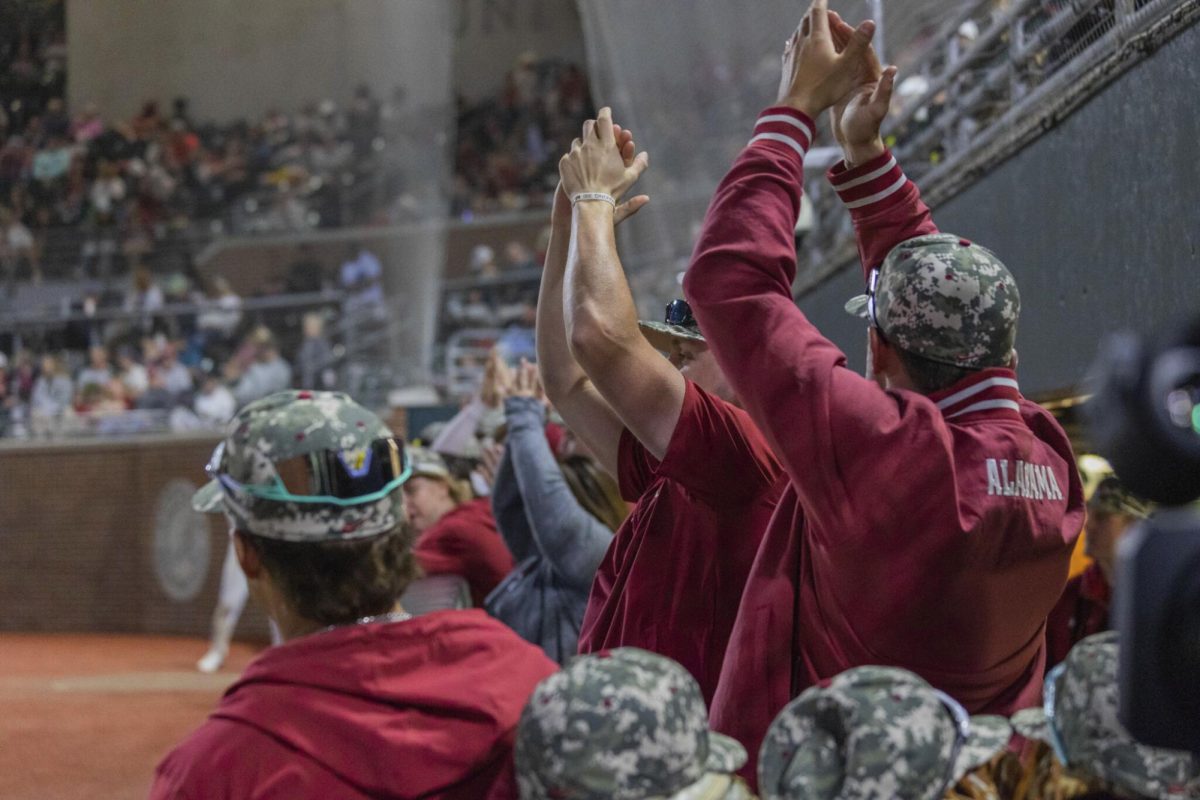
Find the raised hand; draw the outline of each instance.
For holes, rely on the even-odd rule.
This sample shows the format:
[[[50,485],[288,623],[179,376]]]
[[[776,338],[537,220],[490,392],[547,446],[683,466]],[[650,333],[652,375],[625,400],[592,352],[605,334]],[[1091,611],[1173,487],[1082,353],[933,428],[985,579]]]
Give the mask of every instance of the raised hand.
[[[888,112],[896,75],[896,67],[881,68],[873,47],[868,47],[866,54],[866,70],[863,83],[853,89],[830,109],[831,127],[849,166],[863,163],[881,154],[885,149],[880,130]],[[835,49],[840,52],[851,42],[855,29],[832,10],[829,14],[830,29]]]
[[[542,386],[538,367],[522,358],[516,372],[509,391],[509,396],[533,398],[538,400],[545,404],[547,400]]]
[[[499,407],[504,399],[509,393],[513,378],[512,371],[505,361],[498,347],[493,347],[489,354],[480,391],[480,400],[487,406],[491,408]]]
[[[632,132],[615,123],[613,125],[615,139],[626,167],[632,167],[635,160],[636,147]],[[646,195],[638,195],[617,204],[614,215],[614,225],[618,225],[635,214],[648,203],[650,198]],[[564,220],[569,224],[571,213],[571,205],[569,197],[560,180],[555,193],[552,220]],[[572,147],[583,144],[581,139],[576,139]]]
[[[813,118],[845,97],[870,78],[871,66],[868,57],[876,23],[867,20],[854,29],[844,47],[839,50],[835,47],[826,0],[813,0],[811,7],[785,47],[779,97],[779,103],[793,107]]]
[[[575,140],[571,151],[559,161],[561,185],[567,198],[575,198],[579,193],[591,192],[608,194],[618,201],[648,166],[648,155],[644,152],[632,157],[632,137],[617,139],[617,127],[612,123],[611,110],[606,106],[599,111],[598,119],[584,122],[582,138]],[[645,205],[643,200],[637,206]]]

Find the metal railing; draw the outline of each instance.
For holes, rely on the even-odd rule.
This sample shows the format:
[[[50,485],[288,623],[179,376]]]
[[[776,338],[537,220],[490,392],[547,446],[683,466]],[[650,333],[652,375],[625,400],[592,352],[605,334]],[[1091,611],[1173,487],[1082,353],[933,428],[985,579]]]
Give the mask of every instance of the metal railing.
[[[884,129],[896,156],[931,207],[946,202],[1028,144],[1172,36],[1200,19],[1200,0],[1018,0],[1010,8],[992,17],[990,2],[977,2],[947,23],[938,38],[941,44],[923,57],[914,72],[927,78],[928,86],[920,95],[904,101]],[[834,193],[822,181],[809,180],[815,223],[801,254],[802,271],[795,288],[799,297],[856,259],[856,248],[850,220]],[[967,20],[977,21],[980,34],[964,48],[954,33]]]

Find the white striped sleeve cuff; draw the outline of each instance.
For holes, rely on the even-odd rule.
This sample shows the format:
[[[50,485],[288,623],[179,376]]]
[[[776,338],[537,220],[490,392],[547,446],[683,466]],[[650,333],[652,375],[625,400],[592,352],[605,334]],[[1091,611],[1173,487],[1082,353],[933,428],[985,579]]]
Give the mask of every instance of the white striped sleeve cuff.
[[[909,184],[909,180],[890,151],[886,151],[881,155],[870,161],[853,168],[847,168],[843,160],[829,170],[828,179],[846,207],[851,210],[860,210],[867,214],[886,205],[888,200],[897,195]]]
[[[814,134],[814,123],[806,115],[793,109],[785,107],[772,107],[762,113],[756,123],[753,136],[749,142],[749,146],[762,145],[779,148],[785,148],[793,152],[801,158],[805,156],[812,142]]]

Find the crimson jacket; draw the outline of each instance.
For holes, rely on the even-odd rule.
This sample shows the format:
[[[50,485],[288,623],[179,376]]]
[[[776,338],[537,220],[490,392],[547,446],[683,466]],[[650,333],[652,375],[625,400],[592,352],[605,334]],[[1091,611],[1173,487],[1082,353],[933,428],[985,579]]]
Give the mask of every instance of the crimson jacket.
[[[517,795],[512,765],[512,745],[520,712],[537,682],[557,669],[542,652],[479,610],[436,612],[406,621],[346,626],[292,640],[262,653],[227,692],[207,721],[169,754],[157,768],[151,800],[303,800],[307,798],[365,798],[401,800],[412,798],[515,799]]]
[[[797,265],[792,231],[800,208],[804,157],[814,122],[789,108],[771,108],[758,120],[757,130],[715,193],[684,287],[711,350],[791,477],[751,570],[711,711],[712,723],[755,752],[773,716],[799,691],[856,665],[879,664],[908,668],[955,697],[972,712],[1008,713],[1035,703],[1040,695],[1046,618],[1065,585],[1072,547],[1084,520],[1082,491],[1067,437],[1049,413],[1022,397],[1012,370],[986,369],[931,397],[904,390],[886,390],[846,368],[844,355],[813,326],[792,300],[791,287]],[[936,230],[916,188],[887,154],[854,169],[835,166],[830,179],[852,213],[864,267],[876,266],[899,241]]]
[[[484,599],[515,566],[513,557],[497,528],[488,498],[479,498],[461,504],[450,511],[420,535],[413,550],[418,562],[426,574],[451,574],[463,577],[470,586],[473,607],[482,607]]]

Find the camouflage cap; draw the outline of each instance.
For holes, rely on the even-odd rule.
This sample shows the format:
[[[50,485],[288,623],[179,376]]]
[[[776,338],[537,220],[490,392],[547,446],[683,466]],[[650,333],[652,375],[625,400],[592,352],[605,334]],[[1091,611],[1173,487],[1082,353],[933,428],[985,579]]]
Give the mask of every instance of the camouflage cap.
[[[542,681],[535,689],[522,714],[518,728],[515,758],[518,784],[524,800],[630,800],[690,797],[712,773],[731,774],[745,764],[747,754],[734,739],[709,731],[705,705],[697,682],[681,665],[667,658],[635,648],[621,648],[575,658],[565,668]]]
[[[1148,518],[1153,510],[1153,504],[1142,499],[1133,493],[1114,476],[1109,476],[1100,481],[1087,503],[1088,512],[1094,513],[1123,514],[1139,519]]]
[[[319,451],[350,452],[364,449],[379,439],[393,436],[391,432],[377,416],[342,393],[313,391],[281,391],[249,404],[236,414],[229,426],[230,433],[222,443],[224,450],[223,473],[241,485],[266,485],[278,474],[273,464]],[[201,512],[224,512],[237,529],[268,538],[309,542],[371,537],[391,531],[406,517],[400,488],[375,502],[347,506],[286,502],[255,497],[228,487],[215,478],[193,495],[192,506]]]
[[[1160,798],[1200,796],[1200,761],[1188,753],[1146,746],[1135,741],[1118,720],[1118,638],[1116,632],[1110,631],[1091,636],[1081,641],[1071,650],[1063,664],[1048,674],[1045,691],[1048,708],[1023,709],[1013,716],[1013,727],[1023,736],[1053,744],[1069,769],[1141,796]]]
[[[875,292],[875,321],[887,339],[904,350],[932,361],[968,368],[1007,366],[1012,354],[1021,303],[1015,279],[994,253],[965,239],[947,234],[933,234],[906,240],[891,250],[880,267]],[[867,318],[868,295],[860,295],[847,302],[846,311]]]
[[[759,790],[764,800],[823,798],[827,800],[866,800],[870,798],[938,798],[967,772],[991,759],[1008,744],[1012,731],[1006,719],[994,716],[966,717],[966,712],[915,674],[899,668],[865,666],[844,671],[825,686],[811,687],[785,707],[771,724],[762,745],[758,767]]]
[[[439,453],[427,448],[409,444],[408,451],[409,459],[411,464],[413,477],[426,477],[443,479],[447,480],[452,477],[443,457]]]

